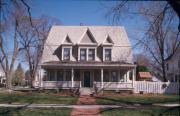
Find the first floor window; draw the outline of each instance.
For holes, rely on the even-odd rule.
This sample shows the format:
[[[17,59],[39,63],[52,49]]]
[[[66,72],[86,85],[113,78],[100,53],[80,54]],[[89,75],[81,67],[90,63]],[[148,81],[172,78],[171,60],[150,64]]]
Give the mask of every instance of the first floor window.
[[[74,81],[80,81],[80,70],[75,70],[74,73]]]
[[[57,71],[57,81],[63,81],[63,71]]]
[[[55,71],[51,70],[50,72],[49,70],[49,81],[56,81],[55,76]]]
[[[103,82],[104,81],[105,82],[109,82],[109,71],[108,70],[104,70],[103,74],[104,78]]]
[[[100,82],[101,80],[101,75],[100,70],[95,70],[94,73],[94,79],[96,82]]]
[[[105,61],[111,61],[111,49],[105,49]]]
[[[118,82],[118,76],[117,71],[112,71],[111,74],[111,81],[114,82]]]
[[[82,61],[86,61],[86,49],[80,49],[80,60]]]
[[[71,71],[70,70],[66,70],[65,79],[67,81],[71,81]]]
[[[70,48],[64,48],[64,51],[63,60],[70,60]]]

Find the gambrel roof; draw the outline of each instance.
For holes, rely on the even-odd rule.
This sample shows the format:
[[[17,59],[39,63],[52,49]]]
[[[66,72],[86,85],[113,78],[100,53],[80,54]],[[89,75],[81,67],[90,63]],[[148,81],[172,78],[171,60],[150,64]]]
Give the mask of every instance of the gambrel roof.
[[[84,45],[83,46],[83,47],[90,46],[96,46],[97,48],[97,53],[98,55],[101,51],[102,52],[100,48],[103,46],[112,47],[112,61],[117,61],[126,60],[126,62],[132,62],[132,54],[131,45],[124,27],[118,26],[52,26],[47,39],[45,43],[42,58],[42,62],[55,61],[59,61],[59,56],[55,55],[55,51],[60,51],[61,53],[61,45],[70,45],[73,47],[72,51],[73,55],[72,57],[72,61],[76,61],[77,57],[76,58],[77,54],[78,50],[77,51],[78,46]],[[97,61],[101,61],[100,58],[102,56],[97,56]],[[60,55],[62,54],[60,53],[56,53]]]
[[[125,30],[124,27],[118,26],[53,26],[50,31],[49,35],[47,39],[46,44],[51,45],[60,45],[63,43],[64,37],[68,35],[72,41],[73,44],[79,44],[84,36],[91,35],[92,37],[91,39],[96,43],[99,45],[101,45],[107,37],[108,36],[111,38],[114,43],[115,46],[131,46],[130,44]]]

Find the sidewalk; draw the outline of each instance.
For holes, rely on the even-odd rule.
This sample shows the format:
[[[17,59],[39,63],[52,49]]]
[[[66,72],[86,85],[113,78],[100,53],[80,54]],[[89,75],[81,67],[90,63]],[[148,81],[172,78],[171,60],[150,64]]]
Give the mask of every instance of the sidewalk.
[[[87,116],[101,116],[100,113],[100,109],[99,105],[96,105],[96,101],[94,97],[86,96],[80,96],[78,100],[77,104],[73,109],[71,113],[71,116],[80,116],[78,115]],[[81,106],[82,107],[77,107],[77,106]]]
[[[0,107],[20,107],[35,108],[76,108],[87,109],[102,108],[119,108],[121,107],[134,108],[142,107],[143,105],[138,104],[132,105],[96,105],[88,104],[90,105],[80,104],[74,105],[58,104],[0,104]],[[151,105],[148,105],[148,106],[152,106],[150,107],[155,106],[170,107],[176,107],[180,106],[180,104],[155,104]],[[147,107],[147,104],[146,106]]]

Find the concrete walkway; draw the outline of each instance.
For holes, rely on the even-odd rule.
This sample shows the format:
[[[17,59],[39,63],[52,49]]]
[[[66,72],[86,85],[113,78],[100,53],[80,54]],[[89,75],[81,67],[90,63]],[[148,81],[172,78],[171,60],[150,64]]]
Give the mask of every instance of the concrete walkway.
[[[99,108],[118,108],[122,107],[133,108],[138,108],[140,105],[141,107],[144,106],[139,104],[131,105],[74,105],[58,104],[0,104],[0,107],[21,107],[36,108],[80,108],[84,109]],[[151,105],[145,105],[148,106],[155,106],[170,107],[176,107],[180,106],[180,104],[155,104]]]
[[[100,108],[99,105],[93,105],[96,104],[96,101],[94,97],[86,96],[80,96],[78,100],[77,104],[73,109],[71,113],[71,116],[101,116],[100,112]],[[81,107],[76,107],[79,106]]]

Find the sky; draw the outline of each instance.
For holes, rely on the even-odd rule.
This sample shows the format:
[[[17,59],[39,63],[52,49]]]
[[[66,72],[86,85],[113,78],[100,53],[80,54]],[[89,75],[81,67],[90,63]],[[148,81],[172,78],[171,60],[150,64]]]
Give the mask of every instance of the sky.
[[[33,0],[30,2],[31,10],[31,15],[34,17],[38,17],[42,15],[46,15],[60,20],[63,26],[64,25],[79,25],[82,23],[83,25],[92,26],[94,25],[99,26],[109,26],[114,25],[112,19],[106,17],[110,15],[107,15],[110,10],[112,7],[113,6],[117,4],[117,1],[110,1],[90,0],[92,1],[84,0]],[[137,27],[137,23],[138,23],[143,26],[143,22],[142,24],[137,17],[135,19],[133,16],[129,16],[122,20],[118,23],[118,26],[124,26],[127,32],[130,39],[131,44],[132,44],[136,43],[133,40],[134,34],[138,35],[137,34],[137,28],[139,28],[139,25]],[[137,49],[133,49],[134,53],[137,53],[141,51]]]
[[[108,17],[106,17],[110,15],[107,15],[111,8],[116,5],[118,1],[109,1],[91,0],[32,0],[31,6],[31,10],[32,16],[39,17],[37,16],[45,15],[49,16],[53,18],[59,19],[61,21],[62,25],[80,25],[81,23],[84,25],[91,26],[95,25],[104,26],[109,26],[114,25],[112,19],[111,19]],[[143,21],[142,20],[129,15],[129,16],[122,20],[118,23],[118,26],[124,26],[127,32],[131,42],[131,44],[132,44],[136,43],[133,41],[134,34],[137,35],[137,30],[141,30],[140,27],[142,27],[143,23]],[[140,50],[134,49],[133,49],[136,53],[140,52]],[[139,35],[143,35],[142,33]]]

